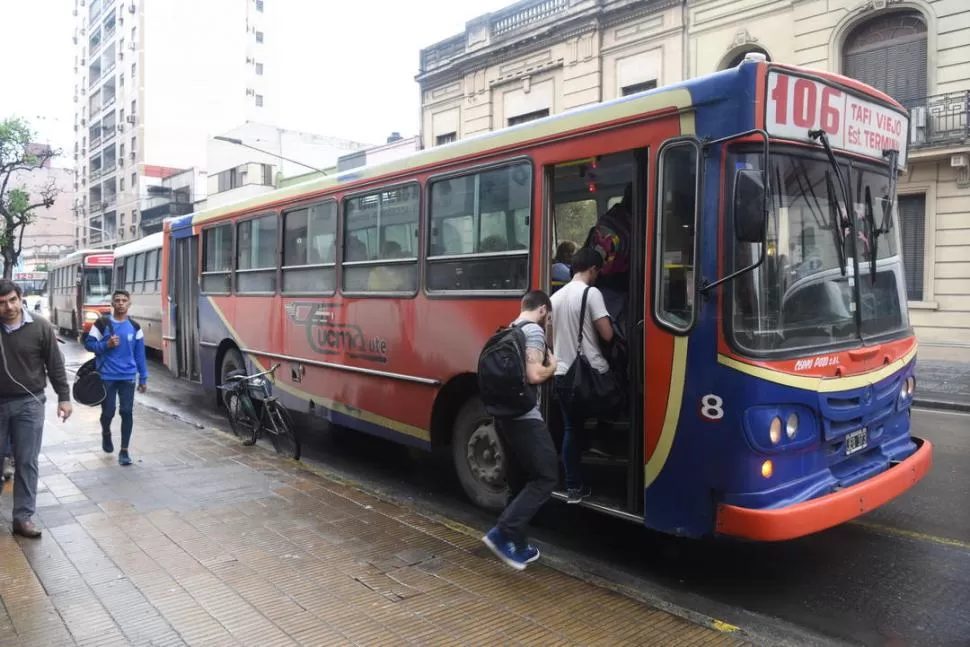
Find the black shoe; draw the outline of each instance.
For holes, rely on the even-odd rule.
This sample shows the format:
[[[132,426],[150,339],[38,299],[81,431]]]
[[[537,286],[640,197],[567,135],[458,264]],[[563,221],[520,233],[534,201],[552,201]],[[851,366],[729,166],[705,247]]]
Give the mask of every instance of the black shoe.
[[[106,434],[102,432],[102,448],[105,453],[113,453],[114,449],[112,439],[110,433]]]
[[[578,504],[591,495],[591,487],[584,485],[580,487],[567,490],[567,504]]]

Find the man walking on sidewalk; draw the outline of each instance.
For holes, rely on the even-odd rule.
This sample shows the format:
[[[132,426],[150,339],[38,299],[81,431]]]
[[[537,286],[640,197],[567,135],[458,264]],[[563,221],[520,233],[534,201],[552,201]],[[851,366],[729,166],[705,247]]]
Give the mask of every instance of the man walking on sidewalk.
[[[549,296],[540,289],[526,293],[521,302],[521,312],[509,329],[494,336],[483,351],[479,364],[479,381],[486,410],[493,415],[497,432],[506,451],[507,480],[509,489],[509,502],[494,527],[482,539],[488,548],[510,567],[521,570],[539,558],[539,550],[526,539],[526,527],[544,503],[550,498],[558,480],[557,451],[540,412],[538,385],[552,377],[558,362],[546,346],[545,326],[552,307]],[[514,383],[502,382],[511,377]]]
[[[23,305],[21,287],[3,278],[0,282],[0,360],[3,366],[0,372],[0,448],[5,447],[10,437],[16,466],[14,481],[13,533],[30,538],[40,537],[41,532],[30,519],[35,512],[38,475],[38,458],[41,447],[45,416],[45,390],[48,379],[58,398],[58,416],[65,422],[71,414],[70,391],[63,360],[52,325],[40,316],[27,311]]]
[[[131,301],[129,292],[117,289],[112,296],[113,314],[109,317],[102,317],[93,325],[85,341],[85,347],[99,358],[97,366],[105,387],[106,396],[102,403],[102,414],[100,419],[102,430],[102,450],[108,454],[114,451],[110,427],[118,403],[122,422],[121,445],[118,458],[119,464],[126,466],[132,464],[129,447],[133,426],[133,409],[136,377],[139,383],[137,388],[140,393],[146,393],[148,375],[143,332],[138,323],[127,316]]]

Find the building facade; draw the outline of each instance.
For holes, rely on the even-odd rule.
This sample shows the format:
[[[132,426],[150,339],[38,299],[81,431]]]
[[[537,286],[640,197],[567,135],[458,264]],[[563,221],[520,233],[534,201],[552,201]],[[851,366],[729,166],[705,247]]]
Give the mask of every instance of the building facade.
[[[160,3],[143,0],[74,0],[75,83],[74,152],[77,197],[74,235],[77,247],[110,246],[143,235],[140,219],[143,207],[158,198],[143,191],[163,178],[151,175],[150,169],[164,168],[175,169],[204,168],[207,137],[247,120],[275,120],[277,98],[272,46],[274,33],[271,22],[273,0],[166,0]]]
[[[74,185],[75,176],[73,170],[46,165],[42,168],[18,172],[11,175],[11,186],[23,187],[35,199],[43,189],[53,184],[58,192],[51,207],[37,209],[34,213],[34,220],[24,228],[20,259],[16,271],[31,272],[43,270],[46,265],[64,256],[74,250],[74,219],[73,210],[75,198]]]
[[[468,22],[465,32],[424,49],[420,56],[422,142],[427,147],[732,67],[749,52],[759,52],[773,60],[846,74],[891,94],[911,111],[909,166],[899,185],[903,253],[910,300],[910,317],[925,356],[970,359],[970,37],[970,5],[963,0],[527,0]]]

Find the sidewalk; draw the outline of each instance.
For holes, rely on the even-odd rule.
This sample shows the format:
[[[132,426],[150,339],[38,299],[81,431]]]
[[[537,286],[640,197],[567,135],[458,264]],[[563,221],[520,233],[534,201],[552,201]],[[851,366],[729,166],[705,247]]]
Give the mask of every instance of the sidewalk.
[[[230,435],[200,430],[138,405],[132,451],[135,465],[124,468],[100,450],[97,410],[79,406],[68,424],[59,423],[49,402],[36,521],[45,528],[42,540],[25,540],[9,535],[11,496],[8,485],[0,499],[0,645],[120,645],[588,645],[737,645],[738,636],[712,630],[536,563],[521,574],[503,566],[473,536],[314,473],[299,463],[283,460],[261,447],[244,448]]]
[[[917,386],[914,404],[925,408],[944,409],[970,412],[970,363],[933,360],[917,359],[916,372]]]

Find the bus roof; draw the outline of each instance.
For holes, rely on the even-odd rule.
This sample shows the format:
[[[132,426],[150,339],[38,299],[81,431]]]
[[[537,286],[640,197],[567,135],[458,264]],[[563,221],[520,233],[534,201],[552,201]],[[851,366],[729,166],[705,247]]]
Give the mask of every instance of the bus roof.
[[[154,249],[161,249],[164,236],[163,232],[157,232],[123,245],[118,246],[113,250],[114,258],[116,259],[125,257],[142,252]]]
[[[86,256],[95,255],[112,255],[113,251],[110,249],[85,249],[75,251],[60,259],[54,262],[52,266],[54,268],[64,267],[78,262]]]
[[[497,153],[514,151],[531,143],[579,131],[588,130],[602,124],[634,121],[638,116],[689,112],[696,107],[691,91],[720,87],[723,91],[725,82],[741,78],[744,68],[761,65],[802,72],[830,82],[839,83],[895,106],[900,105],[889,97],[852,79],[823,71],[782,64],[746,61],[737,67],[635,94],[577,108],[540,119],[461,139],[448,144],[421,150],[407,156],[378,164],[350,169],[333,175],[314,178],[239,201],[166,220],[168,228],[178,229],[219,219],[224,216],[274,209],[287,202],[311,198],[343,185],[364,188],[369,184],[385,179],[401,178],[459,162],[471,162]]]

